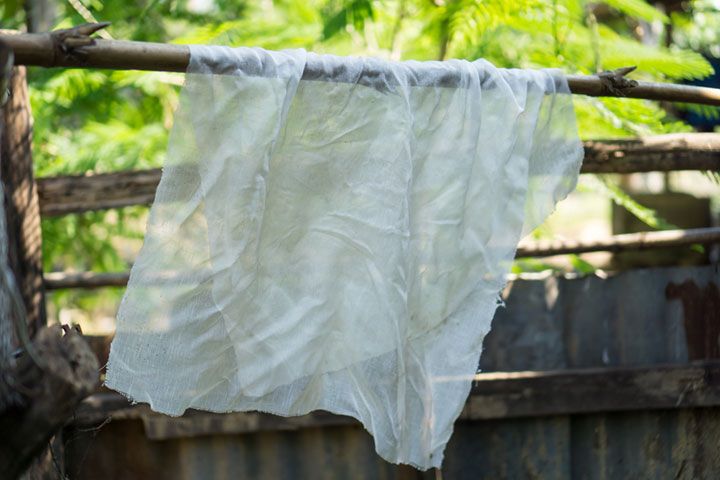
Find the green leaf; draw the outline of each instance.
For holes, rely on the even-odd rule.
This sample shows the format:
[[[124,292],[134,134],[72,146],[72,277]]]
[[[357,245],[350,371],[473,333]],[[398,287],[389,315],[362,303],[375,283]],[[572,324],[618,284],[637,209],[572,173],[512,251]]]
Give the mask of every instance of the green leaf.
[[[706,119],[712,120],[716,120],[720,119],[720,107],[713,106],[709,105],[695,104],[680,102],[675,102],[674,105],[679,109],[693,113]]]
[[[555,267],[540,260],[535,258],[521,258],[519,259],[515,259],[511,268],[511,273],[515,274],[528,273],[537,273],[550,270],[553,271],[557,270]]]
[[[647,225],[655,229],[663,230],[678,229],[676,225],[672,224],[663,218],[654,210],[642,205],[635,200],[608,177],[604,175],[597,175],[599,188],[598,191],[604,193],[618,205],[623,207],[640,220]]]
[[[642,0],[603,0],[604,3],[612,7],[622,13],[634,18],[645,20],[649,22],[660,21],[666,24],[669,23],[669,17],[655,7]]]
[[[368,0],[353,0],[349,2],[337,12],[329,17],[324,23],[322,33],[323,40],[326,40],[345,30],[347,26],[352,25],[357,31],[362,31],[366,20],[375,18],[372,3]]]
[[[569,254],[568,258],[572,266],[575,271],[582,275],[590,275],[594,274],[598,270],[592,264],[586,261],[579,256],[575,254]]]
[[[720,185],[720,171],[703,171],[702,174],[704,175],[711,181],[717,185]]]

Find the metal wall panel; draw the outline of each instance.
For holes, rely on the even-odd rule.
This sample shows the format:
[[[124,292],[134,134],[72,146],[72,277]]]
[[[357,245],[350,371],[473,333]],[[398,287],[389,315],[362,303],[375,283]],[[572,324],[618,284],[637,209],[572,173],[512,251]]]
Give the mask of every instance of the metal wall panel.
[[[644,365],[663,363],[684,363],[704,355],[689,355],[689,350],[702,350],[701,346],[695,345],[686,338],[686,326],[709,330],[702,317],[715,313],[711,323],[720,323],[720,305],[715,304],[720,280],[720,270],[714,265],[699,267],[658,268],[628,271],[605,279],[594,276],[576,279],[552,277],[540,280],[519,280],[508,284],[504,297],[507,307],[498,309],[484,344],[480,365],[481,371],[551,370],[565,368]],[[682,292],[668,299],[670,284]],[[695,304],[697,312],[690,313],[684,303]],[[697,289],[680,287],[683,283],[686,287],[694,285]]]
[[[371,437],[358,425],[342,425],[249,433],[166,437],[147,431],[150,426],[137,419],[115,420],[97,430],[67,429],[67,462],[70,478],[93,479],[297,479],[394,479],[427,478],[464,479],[720,479],[720,408],[681,409],[480,421],[460,420],[447,449],[442,477],[388,464],[375,455]],[[480,365],[484,371],[552,370],[568,368],[679,363],[716,356],[720,316],[719,271],[713,266],[630,271],[607,279],[595,277],[572,279],[551,277],[539,280],[518,280],[509,285],[505,293],[506,308],[499,309],[485,343]]]

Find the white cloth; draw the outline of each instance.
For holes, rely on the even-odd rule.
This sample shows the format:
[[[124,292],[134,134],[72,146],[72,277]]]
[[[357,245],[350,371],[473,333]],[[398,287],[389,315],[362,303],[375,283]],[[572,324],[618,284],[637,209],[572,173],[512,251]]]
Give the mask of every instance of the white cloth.
[[[400,62],[318,55],[298,50],[271,53],[257,48],[191,47],[191,59],[161,181],[150,216],[144,245],[135,265],[120,310],[108,368],[107,385],[160,412],[179,416],[187,407],[220,412],[258,410],[288,416],[321,409],[358,418],[375,439],[377,452],[385,459],[426,469],[440,464],[455,421],[462,409],[520,236],[537,226],[575,185],[582,157],[568,85],[560,71],[498,70],[486,61]]]

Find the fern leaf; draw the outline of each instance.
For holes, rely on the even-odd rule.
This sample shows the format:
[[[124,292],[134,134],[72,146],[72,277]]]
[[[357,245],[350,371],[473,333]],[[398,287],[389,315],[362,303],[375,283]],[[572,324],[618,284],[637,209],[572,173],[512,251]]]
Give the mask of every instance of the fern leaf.
[[[604,3],[620,12],[637,19],[641,19],[649,22],[660,21],[666,24],[669,23],[669,17],[655,7],[642,0],[603,0]]]
[[[352,0],[343,7],[336,13],[332,15],[324,22],[322,34],[323,39],[326,40],[345,30],[348,25],[352,25],[357,30],[362,30],[366,20],[375,18],[372,3],[368,0]]]
[[[676,229],[679,228],[658,215],[656,211],[640,204],[605,175],[598,175],[598,191],[605,194],[616,204],[623,207],[640,220],[647,225],[655,229],[662,230]]]

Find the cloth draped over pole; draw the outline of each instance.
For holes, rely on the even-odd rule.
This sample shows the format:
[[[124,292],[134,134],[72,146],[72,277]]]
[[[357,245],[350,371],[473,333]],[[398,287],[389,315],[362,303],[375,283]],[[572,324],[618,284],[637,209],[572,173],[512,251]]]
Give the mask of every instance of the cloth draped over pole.
[[[188,407],[219,412],[257,410],[288,416],[321,409],[357,418],[374,437],[378,453],[388,461],[411,464],[421,469],[440,466],[455,421],[469,393],[482,347],[519,240],[543,220],[575,186],[583,154],[566,79],[558,70],[499,70],[486,61],[400,62],[318,55],[299,50],[272,52],[259,49],[193,46],[160,184],[150,214],[144,246],[134,266],[120,310],[108,366],[107,385],[163,413],[180,416]],[[302,77],[306,71],[318,72],[317,79]]]
[[[11,35],[0,33],[0,40],[6,41],[15,53],[17,65],[30,65],[48,67],[99,68],[130,70],[167,71],[184,72],[189,66],[190,48],[186,45],[100,39],[89,36],[108,26],[107,22],[80,25],[47,33],[38,33]],[[601,72],[597,75],[570,75],[566,77],[571,93],[593,96],[611,96],[694,103],[720,106],[720,89],[685,85],[646,82],[631,80],[624,77],[635,67],[625,67],[612,71]],[[312,77],[315,73],[308,71],[308,77]]]

